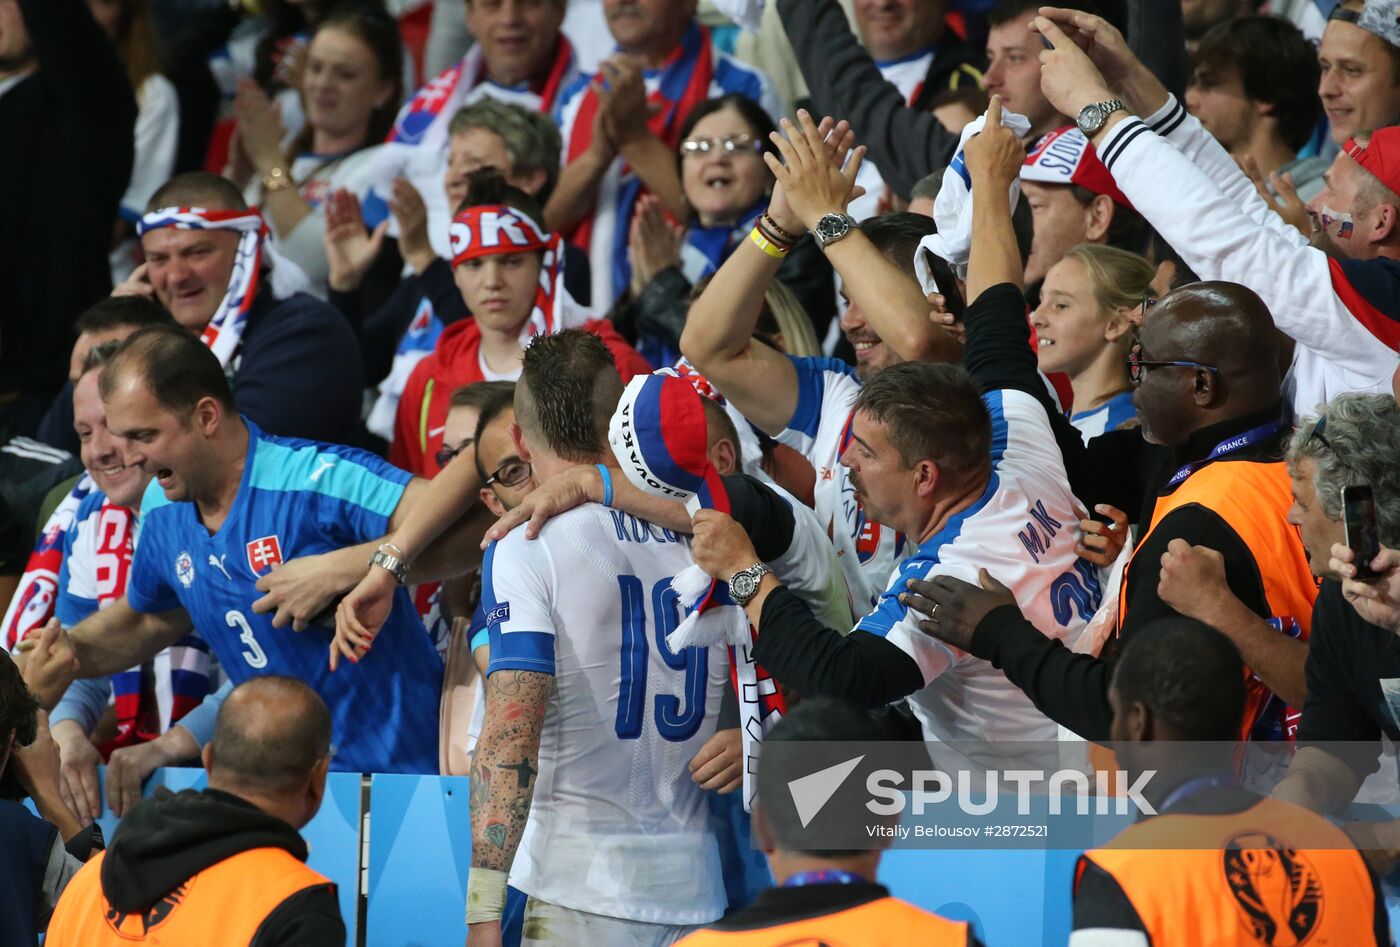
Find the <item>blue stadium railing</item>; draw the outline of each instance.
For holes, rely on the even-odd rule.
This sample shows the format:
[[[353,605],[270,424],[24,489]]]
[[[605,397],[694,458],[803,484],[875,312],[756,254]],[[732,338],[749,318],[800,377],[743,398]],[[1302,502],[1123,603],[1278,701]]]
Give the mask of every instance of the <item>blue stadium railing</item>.
[[[332,772],[319,815],[302,830],[310,851],[309,864],[337,884],[351,944],[391,947],[461,947],[465,937],[465,886],[471,859],[467,778],[376,774],[367,779],[357,774]],[[986,947],[1059,947],[1067,942],[1071,924],[1070,890],[1077,852],[1056,850],[938,851],[903,849],[885,853],[879,877],[895,895],[951,918],[971,921]],[[201,769],[159,769],[145,787],[146,796],[161,785],[174,791],[204,786],[205,774]],[[1393,928],[1400,919],[1400,891],[1387,891]],[[100,823],[110,839],[119,821],[106,810]]]

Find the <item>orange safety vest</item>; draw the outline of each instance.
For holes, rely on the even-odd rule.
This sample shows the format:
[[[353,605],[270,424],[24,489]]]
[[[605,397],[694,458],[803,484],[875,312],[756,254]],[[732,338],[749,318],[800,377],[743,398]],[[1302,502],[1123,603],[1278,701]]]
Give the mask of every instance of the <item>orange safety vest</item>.
[[[134,943],[169,945],[201,944],[205,947],[247,947],[268,916],[285,900],[300,891],[332,883],[283,849],[269,847],[249,850],[220,861],[190,878],[142,914],[117,914],[103,895],[100,876],[105,851],[90,860],[69,882],[55,910],[47,932],[45,947],[127,947]]]
[[[969,925],[965,922],[955,922],[925,911],[899,899],[889,896],[827,914],[750,930],[697,930],[678,942],[676,947],[797,947],[820,944],[830,947],[902,947],[913,943],[930,947],[966,947],[970,940]]]
[[[1171,511],[1193,504],[1203,506],[1221,517],[1251,552],[1262,582],[1270,617],[1295,619],[1302,631],[1303,641],[1308,638],[1312,610],[1318,589],[1298,530],[1285,520],[1292,502],[1290,479],[1284,462],[1229,461],[1221,460],[1195,471],[1170,494],[1157,499],[1148,529],[1124,571],[1120,593],[1118,623],[1122,629],[1128,605],[1127,584],[1136,555],[1152,532]],[[1251,677],[1247,678],[1247,696],[1242,738],[1247,739],[1258,713],[1271,692]]]
[[[1075,878],[1076,895],[1085,860],[1114,877],[1145,927],[1151,945],[1190,944],[1217,947],[1308,944],[1320,947],[1357,947],[1374,944],[1375,892],[1367,867],[1347,836],[1321,816],[1279,800],[1263,799],[1244,812],[1220,815],[1160,815],[1128,828],[1106,847],[1085,853]]]

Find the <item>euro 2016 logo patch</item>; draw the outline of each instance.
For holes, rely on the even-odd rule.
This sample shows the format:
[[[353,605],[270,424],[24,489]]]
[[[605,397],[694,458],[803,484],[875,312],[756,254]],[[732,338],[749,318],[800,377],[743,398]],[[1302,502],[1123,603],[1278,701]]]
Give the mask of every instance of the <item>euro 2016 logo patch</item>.
[[[1306,944],[1318,927],[1323,911],[1324,894],[1318,873],[1301,852],[1287,847],[1265,832],[1251,831],[1238,834],[1229,840],[1223,853],[1223,865],[1228,886],[1240,910],[1242,923],[1259,943],[1278,947]]]
[[[185,588],[189,588],[194,580],[194,569],[193,560],[189,552],[183,550],[177,557],[175,563],[175,573],[177,578]]]

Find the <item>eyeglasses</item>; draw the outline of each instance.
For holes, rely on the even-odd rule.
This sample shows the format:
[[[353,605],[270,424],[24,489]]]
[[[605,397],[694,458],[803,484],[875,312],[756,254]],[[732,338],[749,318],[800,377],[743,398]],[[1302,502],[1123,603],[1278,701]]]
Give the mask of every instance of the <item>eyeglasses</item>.
[[[532,475],[532,468],[530,464],[516,458],[505,462],[485,480],[485,485],[490,486],[497,483],[504,487],[516,487],[525,482]]]
[[[1147,315],[1151,308],[1157,304],[1158,299],[1152,296],[1149,291],[1145,291],[1142,304],[1142,319],[1145,321]]]
[[[1148,371],[1155,368],[1168,367],[1184,367],[1211,372],[1218,375],[1219,368],[1190,360],[1174,360],[1164,361],[1143,359],[1141,343],[1135,340],[1126,358],[1130,381],[1135,386],[1140,385]]]
[[[716,149],[727,155],[757,153],[762,151],[762,142],[753,136],[745,134],[720,138],[693,138],[682,141],[678,149],[682,156],[705,155]]]
[[[474,438],[467,438],[454,448],[443,447],[436,452],[435,458],[440,469],[447,467],[450,462],[466,449],[474,443]]]

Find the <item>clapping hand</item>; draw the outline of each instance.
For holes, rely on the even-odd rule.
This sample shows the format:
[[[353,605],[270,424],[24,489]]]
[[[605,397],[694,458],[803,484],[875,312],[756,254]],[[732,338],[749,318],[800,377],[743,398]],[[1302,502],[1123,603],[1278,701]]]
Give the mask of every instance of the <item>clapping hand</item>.
[[[762,155],[783,191],[787,205],[806,229],[811,230],[824,215],[844,212],[856,193],[855,180],[865,155],[865,146],[856,146],[844,168],[833,159],[834,155],[828,141],[806,110],[799,110],[797,125],[784,118],[781,123],[781,133],[775,132],[770,137],[782,155],[782,161],[769,153]]]
[[[685,229],[667,219],[660,199],[650,194],[643,194],[638,198],[629,233],[629,257],[632,268],[631,288],[634,297],[639,296],[649,282],[668,267],[680,266]]]
[[[354,194],[343,188],[332,193],[324,205],[325,219],[324,242],[329,268],[328,283],[331,289],[340,292],[352,292],[358,289],[370,267],[381,251],[388,226],[387,220],[380,223],[372,233],[367,232],[363,222],[359,200]]]

